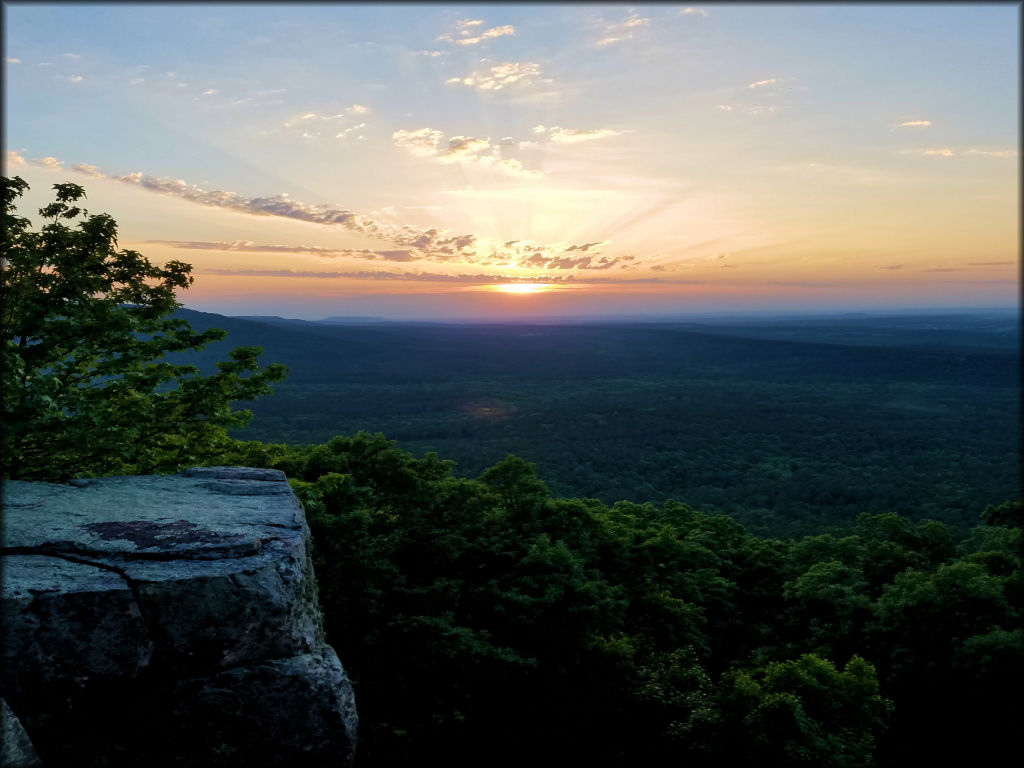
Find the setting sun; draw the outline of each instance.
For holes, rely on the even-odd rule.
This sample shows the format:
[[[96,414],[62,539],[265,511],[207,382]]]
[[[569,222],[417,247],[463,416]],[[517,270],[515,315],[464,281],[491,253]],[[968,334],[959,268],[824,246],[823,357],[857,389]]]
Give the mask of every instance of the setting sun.
[[[552,290],[554,286],[550,284],[524,283],[515,283],[511,284],[502,284],[493,286],[493,290],[505,293],[518,294],[532,294],[544,292]]]

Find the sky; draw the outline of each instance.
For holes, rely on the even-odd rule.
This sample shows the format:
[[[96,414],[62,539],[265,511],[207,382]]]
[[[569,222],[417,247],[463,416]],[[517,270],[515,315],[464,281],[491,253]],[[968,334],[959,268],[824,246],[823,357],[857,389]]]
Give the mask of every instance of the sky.
[[[119,243],[161,264],[176,259],[192,264],[195,284],[178,298],[188,308],[231,315],[460,319],[1017,307],[1019,300],[1020,5],[1016,4],[665,4],[31,3],[4,2],[4,173],[30,182],[21,212],[31,219],[58,182],[84,185],[89,211],[110,213],[119,223]]]

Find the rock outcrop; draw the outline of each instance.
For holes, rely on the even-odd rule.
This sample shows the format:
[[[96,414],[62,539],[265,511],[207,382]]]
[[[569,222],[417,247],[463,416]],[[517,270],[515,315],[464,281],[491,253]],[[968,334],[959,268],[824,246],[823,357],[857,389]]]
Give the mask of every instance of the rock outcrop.
[[[2,610],[3,643],[0,693],[14,711],[46,768],[62,766],[346,766],[355,750],[357,718],[351,685],[333,649],[325,643],[309,553],[310,539],[302,509],[280,471],[229,467],[195,468],[173,476],[115,477],[73,481],[67,485],[11,481],[4,486],[3,596]]]

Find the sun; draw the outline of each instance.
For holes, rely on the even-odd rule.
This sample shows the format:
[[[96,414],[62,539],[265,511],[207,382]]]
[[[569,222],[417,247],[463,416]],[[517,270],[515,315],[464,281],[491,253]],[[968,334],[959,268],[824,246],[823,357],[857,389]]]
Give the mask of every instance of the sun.
[[[492,289],[500,292],[514,294],[535,294],[551,290],[554,287],[550,284],[534,283],[512,283],[510,284],[501,284],[492,286]]]

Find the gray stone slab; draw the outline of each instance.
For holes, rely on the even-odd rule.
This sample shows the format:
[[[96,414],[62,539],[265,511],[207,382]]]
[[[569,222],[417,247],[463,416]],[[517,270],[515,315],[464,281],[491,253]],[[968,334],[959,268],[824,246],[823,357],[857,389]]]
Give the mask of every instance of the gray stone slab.
[[[11,481],[4,488],[2,621],[5,629],[0,684],[46,764],[93,765],[84,755],[95,751],[98,765],[164,765],[192,764],[261,766],[293,764],[284,755],[303,756],[306,765],[346,764],[353,757],[356,717],[351,687],[332,649],[325,644],[309,550],[309,532],[301,507],[281,472],[237,467],[194,468],[178,475],[102,478],[73,481],[67,485]],[[219,744],[184,738],[176,720],[193,724],[214,715],[208,703],[226,695],[238,705],[217,714]],[[281,749],[261,736],[280,731]]]

